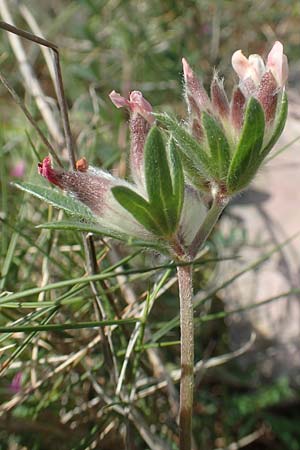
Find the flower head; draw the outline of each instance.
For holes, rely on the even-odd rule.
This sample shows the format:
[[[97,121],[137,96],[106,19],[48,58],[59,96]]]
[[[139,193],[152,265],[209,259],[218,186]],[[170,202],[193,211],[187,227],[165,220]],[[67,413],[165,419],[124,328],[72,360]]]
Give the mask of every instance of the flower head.
[[[286,55],[283,52],[283,45],[277,40],[268,55],[266,65],[261,56],[255,54],[246,59],[241,50],[236,51],[232,57],[232,65],[240,80],[240,87],[245,97],[254,96],[259,100],[264,110],[266,121],[270,122],[274,120],[276,112],[277,101],[287,80],[288,74],[288,64]]]
[[[276,42],[268,55],[266,65],[260,55],[251,55],[247,59],[239,49],[232,55],[232,65],[239,78],[239,82],[234,88],[230,102],[225,91],[222,78],[221,80],[216,72],[211,80],[210,97],[184,57],[183,61],[184,89],[188,112],[187,128],[183,126],[167,115],[157,115],[158,119],[169,129],[180,148],[186,174],[189,179],[195,187],[205,190],[210,190],[214,196],[217,191],[222,196],[229,196],[246,187],[252,179],[266,156],[272,148],[283,130],[287,114],[287,100],[284,88],[288,71],[287,59],[283,52],[283,47],[280,42]]]
[[[205,191],[206,198],[213,197],[222,205],[226,204],[230,196],[243,189],[249,184],[283,130],[287,113],[287,101],[283,86],[287,78],[287,60],[280,43],[276,42],[268,56],[266,64],[259,55],[251,55],[247,59],[240,50],[233,54],[232,61],[233,67],[239,77],[239,82],[234,88],[231,101],[227,96],[222,79],[215,73],[212,80],[209,95],[187,61],[183,58],[184,91],[188,109],[187,127],[165,114],[154,114],[151,105],[138,90],[131,92],[128,99],[112,90],[110,98],[117,108],[125,107],[129,110],[131,138],[130,152],[131,184],[104,171],[89,166],[83,157],[76,164],[76,170],[68,171],[53,168],[50,157],[46,157],[38,167],[39,173],[53,184],[70,194],[88,207],[94,219],[106,229],[133,238],[142,239],[149,246],[163,245],[171,253],[178,245],[191,246],[198,235],[199,228],[206,214],[206,208],[201,191]],[[156,119],[164,124],[169,132],[169,137],[154,124]]]
[[[258,87],[265,73],[270,72],[275,79],[278,87],[281,88],[285,85],[288,77],[288,64],[286,55],[283,52],[283,45],[278,41],[276,41],[268,55],[266,65],[261,56],[256,54],[250,55],[248,59],[244,56],[241,50],[235,52],[232,57],[232,66],[242,82],[244,82],[250,79],[255,87]]]

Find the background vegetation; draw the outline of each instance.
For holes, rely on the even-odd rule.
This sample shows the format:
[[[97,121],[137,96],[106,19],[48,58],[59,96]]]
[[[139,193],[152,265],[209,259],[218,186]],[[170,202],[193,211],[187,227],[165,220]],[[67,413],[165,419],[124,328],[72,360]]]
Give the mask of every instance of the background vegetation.
[[[14,179],[12,171],[20,163],[25,166],[24,180],[44,184],[37,175],[36,165],[48,153],[5,89],[1,87],[0,171],[1,203],[0,285],[1,289],[0,342],[1,373],[0,390],[0,448],[12,450],[83,449],[148,449],[177,448],[177,369],[179,365],[178,305],[175,270],[166,259],[96,236],[95,243],[99,272],[104,276],[91,287],[85,280],[88,269],[81,234],[75,231],[44,230],[35,226],[62,217],[60,212],[14,188],[10,183]],[[30,30],[24,5],[36,19],[45,37],[60,46],[65,87],[78,157],[85,156],[92,163],[126,177],[128,139],[127,116],[123,110],[116,110],[107,97],[112,89],[125,94],[134,89],[141,90],[157,110],[174,112],[180,116],[185,114],[181,88],[181,57],[185,56],[208,85],[214,66],[226,77],[226,88],[230,91],[233,81],[229,62],[233,51],[241,47],[245,53],[265,53],[275,39],[283,41],[291,64],[299,58],[300,32],[300,3],[296,1],[159,1],[93,0],[32,2],[7,2],[17,26]],[[196,310],[196,361],[204,357],[204,364],[198,369],[194,415],[194,435],[198,448],[207,449],[246,447],[250,449],[300,449],[299,412],[299,391],[285,378],[258,382],[257,366],[243,371],[230,351],[227,327],[216,267],[222,254],[220,230],[216,230],[209,247],[204,252],[200,265],[195,267],[196,294],[202,306]],[[4,30],[1,34],[1,69],[43,129],[48,132],[32,97],[23,84],[18,64]],[[120,372],[127,349],[129,359],[120,394],[116,395],[116,381],[113,376],[113,366],[100,342],[102,334],[92,321],[99,320],[99,297],[104,308],[107,320],[129,319],[128,323],[111,328],[115,362]],[[37,45],[24,42],[28,58],[47,96],[54,98],[55,94],[47,66]],[[64,145],[52,137],[52,143],[66,160]],[[57,122],[60,117],[54,100],[49,102]],[[142,318],[142,326],[136,328],[133,318]],[[220,357],[228,353],[229,363]],[[236,441],[240,447],[229,446]],[[159,383],[168,380],[161,389]],[[157,270],[147,270],[160,265]]]

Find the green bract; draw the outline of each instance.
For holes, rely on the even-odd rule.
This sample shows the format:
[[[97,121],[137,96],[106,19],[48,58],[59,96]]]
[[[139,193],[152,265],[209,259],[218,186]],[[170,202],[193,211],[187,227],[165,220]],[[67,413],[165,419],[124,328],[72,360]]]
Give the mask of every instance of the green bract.
[[[149,133],[145,144],[144,153],[144,163],[146,187],[148,200],[131,189],[123,186],[117,186],[112,188],[112,192],[117,201],[140,223],[149,231],[156,235],[168,237],[172,236],[178,227],[182,210],[184,194],[184,179],[181,161],[178,155],[176,146],[172,138],[168,144],[169,156],[161,132],[155,125]]]
[[[226,181],[227,189],[229,193],[234,193],[244,188],[251,181],[257,170],[261,162],[260,157],[260,153],[262,148],[265,126],[264,113],[260,104],[257,100],[252,97],[249,101],[246,111],[244,124],[239,141],[233,154],[229,168]]]

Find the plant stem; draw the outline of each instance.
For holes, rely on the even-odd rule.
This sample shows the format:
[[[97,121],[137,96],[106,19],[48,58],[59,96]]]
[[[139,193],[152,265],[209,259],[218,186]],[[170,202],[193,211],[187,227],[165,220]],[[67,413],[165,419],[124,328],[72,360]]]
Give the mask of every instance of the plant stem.
[[[181,352],[181,370],[180,393],[179,425],[180,429],[180,450],[191,450],[192,440],[192,422],[193,400],[194,374],[194,335],[193,312],[193,295],[192,272],[192,264],[185,266],[177,266],[180,303]],[[212,205],[204,221],[198,231],[190,247],[188,255],[187,256],[179,243],[173,243],[173,247],[177,256],[179,261],[192,261],[199,249],[207,239],[228,201],[226,197],[220,195],[216,195]]]
[[[193,314],[193,304],[192,299],[193,295],[192,278],[192,265],[188,266],[177,266],[180,303],[180,316],[181,338],[181,370],[180,393],[179,425],[180,427],[180,450],[191,450],[192,432],[192,419],[193,397],[193,388],[194,378],[193,374],[194,364],[194,337]]]
[[[196,255],[199,249],[205,242],[209,236],[219,217],[227,204],[228,204],[229,198],[224,197],[217,195],[216,196],[209,211],[208,212],[206,217],[199,229],[190,246],[189,253],[192,260]]]

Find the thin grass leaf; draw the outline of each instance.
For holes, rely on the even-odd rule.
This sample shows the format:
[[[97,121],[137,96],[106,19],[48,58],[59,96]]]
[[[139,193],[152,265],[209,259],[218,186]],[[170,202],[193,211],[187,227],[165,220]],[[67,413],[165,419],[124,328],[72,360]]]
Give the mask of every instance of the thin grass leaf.
[[[109,320],[97,321],[73,323],[65,324],[55,324],[24,326],[14,326],[0,327],[0,333],[6,333],[10,332],[15,333],[20,332],[29,333],[43,331],[61,331],[78,329],[89,328],[94,328],[110,326],[117,326],[135,324],[141,320],[137,318],[127,318],[129,319]]]
[[[30,333],[25,339],[8,358],[8,359],[4,361],[1,365],[0,370],[0,374],[2,374],[6,371],[9,366],[27,347],[32,341],[38,330],[37,330],[32,329],[27,331]],[[57,308],[56,307],[54,308],[50,308],[48,309],[49,313],[47,317],[42,320],[42,324],[46,324],[54,317],[57,312]],[[14,333],[13,329],[15,328],[9,326],[7,330],[6,327],[2,327],[2,333],[5,333],[10,332]],[[42,326],[48,326],[46,325],[39,325]]]
[[[272,302],[278,300],[294,295],[296,296],[300,294],[300,289],[295,288],[277,295],[268,298],[259,302],[260,303],[255,303],[239,308],[229,311],[221,311],[217,313],[205,315],[198,319],[196,321],[205,322],[221,319],[225,318],[234,314],[245,312],[263,306]]]

